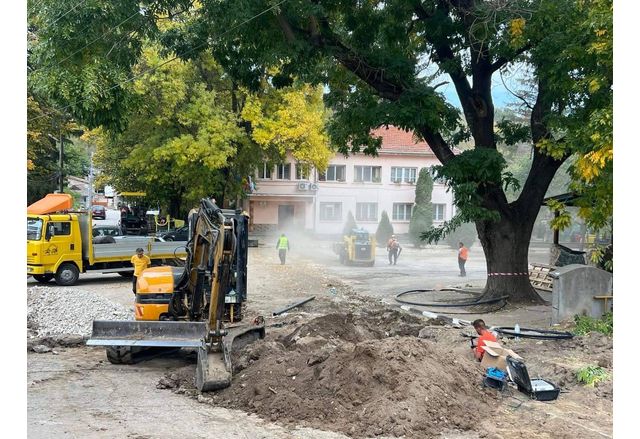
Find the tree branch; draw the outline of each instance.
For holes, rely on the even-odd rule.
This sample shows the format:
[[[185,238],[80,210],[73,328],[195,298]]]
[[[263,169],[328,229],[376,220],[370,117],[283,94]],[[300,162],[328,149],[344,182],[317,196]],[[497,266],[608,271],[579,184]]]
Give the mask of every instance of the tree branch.
[[[423,138],[429,145],[432,150],[440,162],[444,164],[455,157],[454,153],[447,143],[440,134],[434,132],[425,126],[417,127],[417,130]]]
[[[504,56],[499,57],[496,61],[491,64],[490,69],[492,73],[498,70],[507,64],[514,61],[516,58],[532,48],[534,43],[529,42],[514,53],[514,55],[508,58]]]
[[[532,209],[539,209],[550,183],[559,167],[570,157],[570,153],[565,153],[560,159],[556,159],[540,150],[536,145],[541,141],[547,139],[553,139],[546,123],[545,117],[551,112],[552,104],[552,98],[546,85],[543,80],[538,80],[538,94],[531,113],[530,121],[532,138],[534,146],[534,156],[531,168],[520,195],[513,205],[521,211],[528,211]]]
[[[385,76],[385,69],[373,65],[365,58],[344,44],[333,34],[325,17],[319,19],[311,16],[308,30],[293,27],[283,15],[279,13],[278,20],[285,35],[289,41],[294,41],[297,34],[301,35],[316,48],[328,49],[331,55],[337,59],[339,63],[375,90],[380,97],[396,102],[407,88]],[[452,150],[440,134],[425,126],[416,127],[416,129],[430,146],[436,156],[443,164],[454,157]],[[463,74],[462,78],[466,81]]]

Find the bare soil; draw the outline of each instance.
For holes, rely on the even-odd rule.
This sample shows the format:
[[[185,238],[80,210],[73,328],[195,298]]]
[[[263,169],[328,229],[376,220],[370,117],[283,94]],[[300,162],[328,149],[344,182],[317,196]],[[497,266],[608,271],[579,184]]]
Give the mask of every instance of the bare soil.
[[[556,402],[535,402],[513,388],[504,392],[482,387],[482,370],[471,354],[465,328],[456,328],[390,307],[388,294],[380,290],[357,268],[352,272],[361,279],[356,291],[351,285],[350,273],[329,263],[312,262],[302,254],[291,253],[286,266],[280,266],[273,248],[259,248],[250,250],[248,316],[265,315],[267,324],[267,337],[235,353],[233,386],[218,392],[198,395],[194,388],[195,356],[186,351],[133,366],[109,365],[102,350],[82,346],[73,348],[56,346],[57,353],[29,354],[29,437],[84,437],[113,437],[160,438],[185,437],[181,425],[190,424],[188,437],[208,437],[215,432],[220,437],[296,437],[305,438],[361,437],[452,438],[593,438],[612,437],[612,379],[592,388],[578,383],[574,374],[582,366],[598,364],[612,374],[612,338],[597,334],[561,341],[522,339],[503,339],[503,343],[524,357],[532,378],[541,377],[560,385],[563,391]],[[541,321],[539,309],[521,308],[517,317],[522,326]],[[130,302],[128,281],[119,291],[115,280],[109,281],[106,295]],[[273,311],[315,294],[316,300],[277,317],[270,316]],[[509,308],[483,316],[489,323],[498,315],[501,324],[509,323]],[[136,420],[141,412],[150,417],[144,428]],[[99,291],[99,282],[90,282]]]

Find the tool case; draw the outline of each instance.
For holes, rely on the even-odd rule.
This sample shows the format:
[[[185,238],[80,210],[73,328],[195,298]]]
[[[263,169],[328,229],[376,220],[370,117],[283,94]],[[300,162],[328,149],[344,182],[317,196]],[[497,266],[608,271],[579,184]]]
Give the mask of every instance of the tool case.
[[[483,380],[483,386],[493,388],[501,391],[505,389],[507,374],[503,371],[496,368],[488,368],[486,372],[485,376]]]
[[[557,399],[560,391],[559,387],[548,381],[541,379],[530,379],[525,363],[518,359],[509,356],[506,358],[508,375],[510,380],[516,384],[519,391],[526,394],[532,399],[540,401],[551,401]]]

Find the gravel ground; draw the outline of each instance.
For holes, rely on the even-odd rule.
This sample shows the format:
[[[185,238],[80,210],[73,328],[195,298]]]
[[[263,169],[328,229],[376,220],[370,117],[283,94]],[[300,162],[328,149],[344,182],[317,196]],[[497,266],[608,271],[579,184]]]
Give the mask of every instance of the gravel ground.
[[[133,309],[111,301],[97,294],[91,292],[57,287],[35,286],[27,289],[27,324],[30,337],[35,339],[42,338],[53,339],[67,337],[87,338],[91,333],[93,320],[133,320]]]

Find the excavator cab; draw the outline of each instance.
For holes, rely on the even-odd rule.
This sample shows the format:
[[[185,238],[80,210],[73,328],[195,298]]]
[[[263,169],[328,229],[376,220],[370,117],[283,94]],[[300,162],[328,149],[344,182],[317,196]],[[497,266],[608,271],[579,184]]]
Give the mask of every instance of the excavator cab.
[[[133,363],[144,357],[149,348],[195,348],[198,352],[196,375],[197,388],[201,391],[216,390],[230,385],[232,372],[231,351],[265,336],[264,319],[259,317],[249,324],[237,325],[244,317],[244,306],[247,296],[248,216],[240,211],[223,211],[208,199],[203,199],[199,209],[189,217],[190,238],[187,244],[187,256],[184,267],[161,266],[146,269],[138,279],[135,307],[135,321],[94,321],[92,336],[86,344],[107,347],[107,358],[113,363]]]

